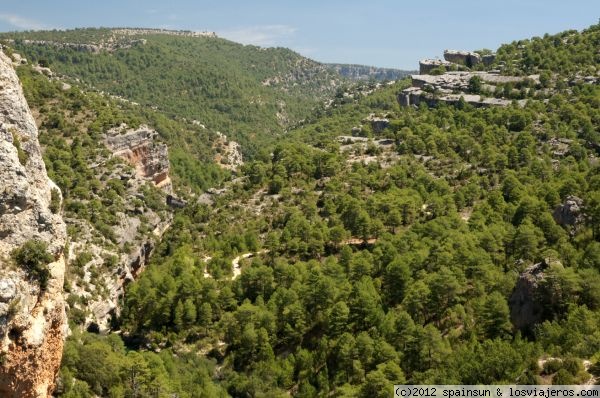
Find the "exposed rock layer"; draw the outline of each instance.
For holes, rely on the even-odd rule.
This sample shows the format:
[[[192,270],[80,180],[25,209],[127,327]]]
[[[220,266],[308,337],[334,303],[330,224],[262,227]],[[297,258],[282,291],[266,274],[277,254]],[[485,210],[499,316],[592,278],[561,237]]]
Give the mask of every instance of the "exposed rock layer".
[[[530,79],[533,83],[539,83],[539,75],[523,76],[505,76],[494,73],[477,71],[473,72],[461,71],[459,72],[449,72],[439,75],[411,75],[411,86],[400,93],[397,98],[400,105],[404,107],[412,105],[418,106],[421,102],[433,107],[440,102],[455,104],[459,102],[461,98],[466,102],[476,107],[509,106],[513,101],[505,98],[486,97],[479,94],[469,93],[469,87],[472,78],[477,77],[483,84],[493,89],[496,85],[508,83],[522,83]],[[519,106],[524,106],[527,101],[518,99]]]
[[[452,50],[445,50],[443,55],[445,60],[452,63],[457,64],[464,65],[470,67],[477,65],[481,62],[481,56],[478,54],[473,52]]]
[[[51,213],[52,190],[56,189],[54,200],[60,200],[59,190],[48,178],[42,158],[36,125],[25,99],[17,76],[8,57],[0,51],[0,178],[2,182],[0,186],[0,331],[2,363],[0,367],[0,397],[46,397],[51,395],[62,355],[64,327],[66,322],[62,292],[65,270],[64,249],[66,238],[65,225],[60,215]],[[10,260],[10,253],[30,240],[44,241],[55,260],[47,266],[50,274],[46,289],[41,289],[39,283]]]
[[[170,192],[171,188],[171,181],[169,175],[169,168],[168,147],[157,140],[158,133],[146,126],[141,126],[137,129],[124,131],[127,126],[122,126],[121,128],[110,130],[106,139],[107,147],[112,150],[115,156],[118,156],[126,160],[135,167],[138,176],[152,180],[156,186]]]

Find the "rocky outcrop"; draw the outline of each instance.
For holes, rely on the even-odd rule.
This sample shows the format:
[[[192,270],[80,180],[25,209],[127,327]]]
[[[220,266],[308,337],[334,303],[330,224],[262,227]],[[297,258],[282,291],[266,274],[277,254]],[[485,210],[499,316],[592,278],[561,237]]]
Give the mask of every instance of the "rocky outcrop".
[[[112,321],[120,312],[119,303],[123,296],[126,285],[137,278],[144,269],[156,245],[170,224],[172,215],[168,208],[157,208],[158,199],[168,206],[166,197],[172,197],[172,184],[169,175],[168,146],[160,141],[156,131],[146,126],[130,129],[125,124],[108,131],[103,141],[114,157],[119,157],[126,162],[110,162],[110,157],[97,159],[89,166],[108,179],[121,181],[125,190],[122,194],[124,201],[122,210],[116,214],[118,223],[108,226],[111,238],[107,239],[106,234],[99,231],[87,220],[68,217],[67,224],[80,232],[74,238],[69,246],[68,261],[79,271],[69,274],[69,311],[76,309],[85,314],[85,320],[78,318],[84,328],[98,332],[108,332],[112,327]],[[163,192],[151,192],[149,182]]]
[[[496,55],[494,54],[486,54],[481,57],[481,59],[483,64],[487,67],[491,65],[495,62],[496,58]]]
[[[108,178],[123,181],[126,191],[123,195],[124,199],[124,211],[117,214],[119,223],[109,226],[114,237],[112,242],[100,239],[93,226],[86,220],[68,219],[67,223],[76,227],[81,232],[74,238],[69,250],[69,262],[81,263],[85,257],[85,264],[77,265],[81,270],[79,275],[74,275],[70,280],[70,294],[78,299],[72,301],[77,309],[86,312],[86,318],[82,325],[92,331],[107,332],[112,328],[112,321],[120,312],[119,303],[123,296],[126,285],[137,278],[145,268],[156,244],[170,224],[173,215],[166,209],[154,209],[146,204],[146,195],[149,182],[161,190],[164,203],[168,205],[166,198],[172,196],[172,186],[169,174],[168,146],[160,141],[156,131],[146,126],[141,126],[136,129],[129,129],[125,124],[117,128],[109,130],[105,137],[105,143],[114,156],[121,158],[134,168],[133,170],[125,164],[119,163],[106,170]],[[79,298],[84,299],[87,304],[83,306],[79,305]]]
[[[48,178],[41,154],[36,124],[23,95],[22,89],[9,58],[0,52],[0,177],[0,308],[1,363],[0,368],[0,397],[49,397],[54,389],[54,380],[61,362],[63,343],[63,333],[66,321],[62,291],[65,271],[64,248],[66,240],[66,228],[61,216],[51,211],[60,199],[60,191]],[[54,261],[47,265],[49,278],[45,288],[10,259],[11,252],[31,240],[44,242]]]
[[[374,114],[370,114],[367,118],[362,121],[364,123],[369,123],[375,133],[379,133],[386,129],[389,125],[390,122],[388,118],[384,117],[381,117]]]
[[[399,104],[404,107],[413,106],[418,106],[423,103],[431,107],[435,106],[441,102],[451,105],[457,105],[462,101],[475,107],[484,108],[496,106],[505,107],[511,104],[512,100],[497,98],[486,98],[480,95],[462,93],[458,94],[452,93],[443,93],[427,92],[417,87],[412,87],[402,91],[397,97]],[[526,100],[518,100],[517,103],[521,106],[525,106]]]
[[[574,196],[568,196],[563,204],[556,207],[553,213],[553,217],[558,224],[565,227],[572,227],[575,229],[584,222],[583,201],[581,198]]]
[[[171,208],[180,209],[186,207],[187,203],[186,201],[171,195],[167,195],[166,200],[167,205],[171,207]]]
[[[122,158],[134,166],[138,176],[150,180],[158,187],[166,191],[170,192],[172,188],[171,180],[169,176],[169,166],[168,149],[167,145],[158,140],[158,133],[154,130],[146,126],[141,126],[137,129],[127,129],[127,126],[123,125],[121,127],[109,130],[105,141],[108,148],[112,151],[114,155]]]
[[[11,57],[13,61],[13,65],[15,66],[26,65],[27,63],[27,59],[22,57],[20,54],[12,52]]]
[[[97,43],[80,43],[60,42],[44,40],[22,40],[20,44],[31,46],[43,46],[54,47],[60,49],[68,49],[83,52],[98,54],[102,51],[112,52],[121,49],[126,49],[147,43],[145,39],[135,40],[115,40],[112,38],[105,42]],[[9,40],[9,43],[14,43],[14,40]]]
[[[133,47],[146,45],[147,40],[139,37],[146,35],[162,35],[186,37],[202,37],[213,38],[217,37],[215,32],[201,31],[192,31],[156,29],[118,28],[110,30],[109,34],[101,38],[96,42],[83,43],[75,42],[67,42],[47,40],[35,40],[27,39],[18,41],[18,45],[35,46],[43,46],[54,47],[60,49],[66,49],[95,54],[98,54],[104,51],[109,52],[113,52],[117,50],[129,49]],[[8,43],[14,44],[16,40],[7,40]]]
[[[420,61],[419,62],[419,74],[422,75],[426,75],[430,73],[434,69],[441,67],[446,67],[451,65],[452,64],[444,60],[434,59],[425,59]]]
[[[485,97],[479,94],[469,93],[471,78],[477,77],[491,92],[498,84],[514,83],[522,83],[530,79],[533,83],[539,83],[539,75],[521,76],[505,76],[489,72],[475,72],[459,71],[457,72],[447,72],[440,75],[411,75],[411,86],[400,93],[397,99],[400,105],[405,107],[412,105],[418,106],[421,102],[433,107],[440,102],[451,104],[457,104],[461,99],[476,107],[507,106],[511,104],[512,100],[503,98]],[[518,100],[519,105],[524,106],[526,101]]]
[[[241,145],[235,141],[228,139],[226,135],[220,132],[216,132],[217,138],[214,143],[213,146],[217,153],[214,160],[222,168],[234,171],[244,164]]]
[[[98,242],[98,238],[92,234],[93,228],[90,224],[82,220],[68,219],[67,224],[72,225],[82,224],[82,231],[69,246],[69,263],[76,262],[78,257],[83,253],[89,254],[89,261],[82,266],[82,276],[70,279],[70,294],[85,299],[85,307],[75,303],[75,307],[88,313],[82,326],[96,332],[104,333],[111,330],[113,320],[121,314],[119,305],[124,295],[126,285],[137,279],[148,263],[156,244],[170,225],[171,221],[171,214],[161,216],[150,210],[146,210],[137,215],[119,214],[121,222],[112,229],[118,236],[118,247],[104,245]],[[141,223],[140,218],[143,218],[151,231],[147,233],[140,233]],[[114,258],[114,263],[109,265],[105,261],[110,258]]]
[[[473,52],[452,50],[445,50],[443,55],[445,60],[451,63],[462,65],[469,67],[473,67],[481,62],[481,56],[478,54]]]
[[[423,88],[427,85],[440,89],[464,91],[468,89],[471,78],[478,77],[482,83],[492,85],[511,83],[515,84],[524,82],[529,79],[535,83],[539,83],[539,75],[521,76],[506,76],[495,73],[479,71],[473,72],[461,71],[449,72],[439,75],[411,75],[412,86],[415,87]]]
[[[544,261],[537,264],[532,265],[527,268],[520,274],[516,285],[509,299],[510,315],[512,322],[516,330],[530,331],[533,326],[542,321],[543,313],[543,308],[539,298],[541,285],[545,277],[545,272],[549,266],[548,261]]]

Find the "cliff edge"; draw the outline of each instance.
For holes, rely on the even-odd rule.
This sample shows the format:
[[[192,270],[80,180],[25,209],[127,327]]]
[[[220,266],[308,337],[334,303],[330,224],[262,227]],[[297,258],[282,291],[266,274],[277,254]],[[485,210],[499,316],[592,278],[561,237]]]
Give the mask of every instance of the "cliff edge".
[[[66,229],[60,213],[61,195],[59,190],[48,177],[42,157],[36,124],[25,99],[19,80],[8,57],[0,50],[0,319],[0,397],[49,397],[54,389],[54,382],[61,360],[66,319],[62,292],[65,268],[64,250],[66,239]],[[14,251],[23,248],[27,242],[35,242],[46,251],[42,279],[13,258]]]

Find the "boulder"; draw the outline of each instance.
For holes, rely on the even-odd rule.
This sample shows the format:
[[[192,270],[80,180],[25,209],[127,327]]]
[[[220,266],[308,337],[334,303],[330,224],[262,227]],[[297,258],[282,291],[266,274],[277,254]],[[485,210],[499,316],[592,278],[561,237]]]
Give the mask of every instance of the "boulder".
[[[483,55],[481,58],[482,62],[485,66],[489,66],[495,62],[496,56],[495,54],[486,54],[488,55]]]
[[[372,128],[375,133],[379,133],[389,126],[389,120],[388,118],[376,116],[375,114],[370,114],[367,118],[363,120],[363,123],[370,123],[370,124]]]
[[[527,268],[520,274],[515,287],[509,299],[510,315],[511,321],[516,330],[531,332],[532,327],[543,320],[543,307],[539,299],[539,292],[541,284],[545,277],[545,272],[549,266],[549,261],[542,261],[542,262],[532,265]]]
[[[561,204],[554,209],[553,216],[557,223],[562,226],[567,227],[567,226],[576,228],[583,223],[584,219],[583,206],[583,201],[581,198],[574,196],[568,196],[563,204]]]

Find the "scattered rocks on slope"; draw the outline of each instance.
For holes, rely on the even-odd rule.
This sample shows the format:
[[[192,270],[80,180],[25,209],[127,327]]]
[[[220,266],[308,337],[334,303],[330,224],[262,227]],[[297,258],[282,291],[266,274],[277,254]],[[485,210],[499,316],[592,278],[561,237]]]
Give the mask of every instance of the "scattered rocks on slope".
[[[213,148],[217,151],[217,155],[215,157],[215,162],[222,168],[234,171],[244,164],[241,149],[242,151],[241,145],[235,141],[228,139],[226,135],[220,132],[216,132],[218,137],[213,144]]]

